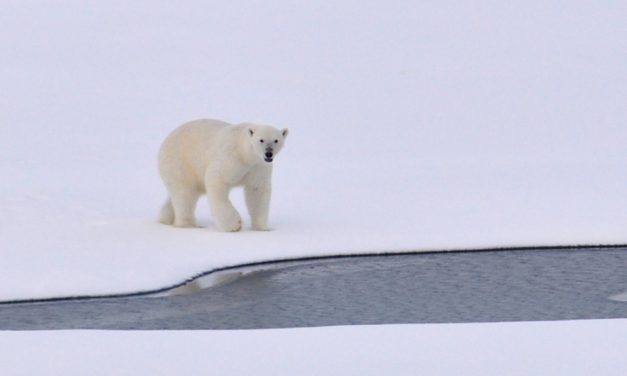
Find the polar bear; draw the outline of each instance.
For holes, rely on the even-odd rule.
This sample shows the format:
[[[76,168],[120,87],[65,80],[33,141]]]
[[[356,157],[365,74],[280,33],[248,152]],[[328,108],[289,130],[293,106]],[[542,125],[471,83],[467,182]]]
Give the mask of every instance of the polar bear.
[[[199,197],[204,192],[207,196],[211,212],[215,222],[222,231],[236,232],[242,228],[241,218],[229,199],[229,191],[236,186],[244,186],[246,205],[250,214],[253,230],[268,230],[268,218],[271,188],[272,162],[284,145],[288,129],[280,130],[270,126],[245,123],[236,125],[217,120],[202,119],[185,123],[173,131],[164,141],[159,151],[159,172],[168,192],[169,196],[161,210],[159,222],[180,227],[195,227],[194,211]]]

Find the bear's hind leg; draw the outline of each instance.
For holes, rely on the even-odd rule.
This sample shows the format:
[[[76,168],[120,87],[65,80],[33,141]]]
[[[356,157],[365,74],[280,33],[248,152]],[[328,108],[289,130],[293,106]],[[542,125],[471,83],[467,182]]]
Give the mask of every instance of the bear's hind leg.
[[[163,224],[169,225],[173,225],[175,217],[174,210],[171,201],[169,197],[163,205],[160,212],[160,217],[159,222]]]
[[[195,209],[199,196],[198,192],[190,190],[186,190],[182,191],[178,191],[171,194],[171,201],[174,213],[174,220],[173,225],[176,227],[196,227],[195,220],[195,214],[194,216]]]

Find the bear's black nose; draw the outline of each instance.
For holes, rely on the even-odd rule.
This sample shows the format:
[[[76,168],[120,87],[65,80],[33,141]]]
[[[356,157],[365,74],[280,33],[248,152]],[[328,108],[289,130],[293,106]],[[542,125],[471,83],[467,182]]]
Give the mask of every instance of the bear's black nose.
[[[267,158],[271,158],[273,157],[273,153],[271,152],[266,152],[265,155]]]

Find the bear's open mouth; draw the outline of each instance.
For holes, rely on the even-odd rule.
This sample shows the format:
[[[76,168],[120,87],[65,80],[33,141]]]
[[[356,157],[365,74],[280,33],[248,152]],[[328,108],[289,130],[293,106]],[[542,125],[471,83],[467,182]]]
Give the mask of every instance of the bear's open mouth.
[[[264,158],[264,162],[265,161],[269,163],[273,161],[273,158]]]

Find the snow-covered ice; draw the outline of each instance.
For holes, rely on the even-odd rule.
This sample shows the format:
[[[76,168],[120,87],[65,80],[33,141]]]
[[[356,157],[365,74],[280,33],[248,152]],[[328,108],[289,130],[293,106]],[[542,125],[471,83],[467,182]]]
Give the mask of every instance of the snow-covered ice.
[[[625,3],[612,1],[531,2],[451,1],[425,2],[298,2],[278,1],[176,2],[158,1],[56,2],[3,0],[0,26],[0,300],[126,292],[166,286],[208,269],[254,261],[343,253],[539,245],[627,243],[625,143],[627,134],[627,31]],[[232,332],[1,332],[3,374],[136,374],[138,365],[149,374],[203,373],[213,370],[244,374],[363,374],[625,374],[625,320],[581,322],[395,326]],[[165,193],[156,172],[156,153],[162,139],[181,122],[211,116],[232,122],[253,121],[291,128],[288,144],[276,162],[270,232],[216,233],[202,200],[197,213],[208,229],[175,229],[155,223]],[[238,207],[243,209],[241,192],[233,192]]]
[[[247,331],[108,331],[0,332],[0,358],[4,375],[135,375],[139,374],[162,375],[199,374],[248,375],[538,375],[624,375],[627,368],[625,353],[625,339],[627,335],[627,320],[609,320],[517,323],[361,326]]]
[[[283,1],[207,3],[135,2],[68,2],[8,1],[0,14],[0,174],[0,277],[0,300],[136,291],[168,285],[216,267],[263,260],[325,254],[532,245],[627,243],[627,213],[625,156],[627,85],[625,6],[619,2],[603,1],[493,3],[489,2],[389,2],[384,5],[356,1],[296,3]],[[199,117],[215,117],[233,122],[263,122],[292,129],[287,146],[276,162],[270,233],[219,234],[210,222],[206,201],[200,201],[198,215],[207,229],[175,229],[155,223],[165,193],[156,171],[156,153],[163,138],[180,123]],[[232,195],[243,212],[242,191]]]

